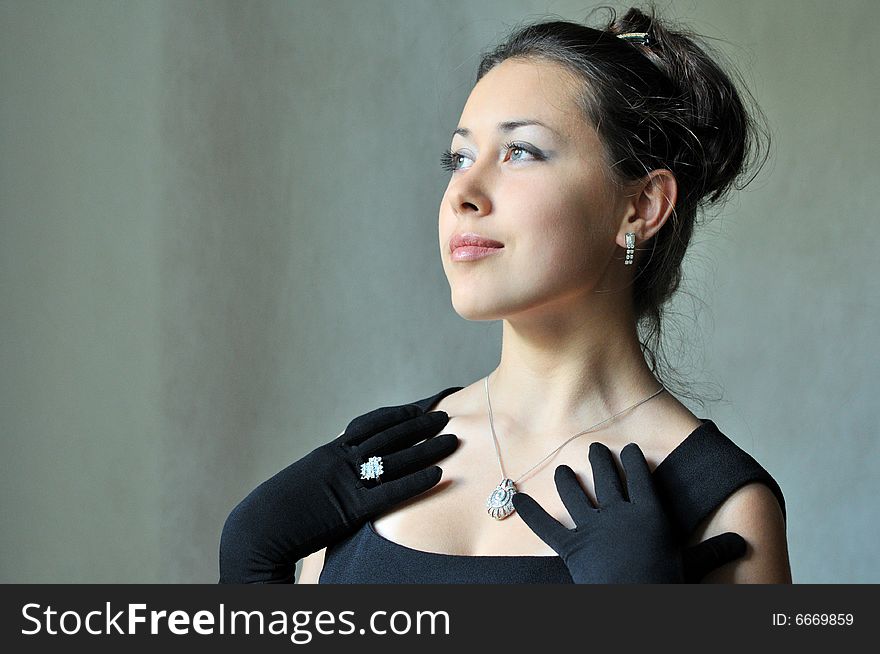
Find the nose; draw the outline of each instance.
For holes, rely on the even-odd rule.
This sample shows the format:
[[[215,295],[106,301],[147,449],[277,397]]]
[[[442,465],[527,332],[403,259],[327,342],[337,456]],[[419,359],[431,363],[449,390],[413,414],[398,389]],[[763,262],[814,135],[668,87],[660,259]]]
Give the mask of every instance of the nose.
[[[474,175],[469,175],[469,179],[464,179],[454,182],[455,186],[450,191],[448,198],[453,213],[457,216],[477,217],[489,214],[492,209],[491,201],[483,183],[476,179]]]

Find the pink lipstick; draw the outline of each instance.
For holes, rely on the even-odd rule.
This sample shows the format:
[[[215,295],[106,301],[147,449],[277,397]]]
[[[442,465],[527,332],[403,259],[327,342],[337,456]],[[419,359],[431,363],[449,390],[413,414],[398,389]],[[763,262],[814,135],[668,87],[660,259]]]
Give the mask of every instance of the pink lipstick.
[[[453,235],[450,241],[451,260],[456,261],[468,261],[480,259],[490,255],[499,253],[503,248],[503,244],[498,241],[470,232]]]

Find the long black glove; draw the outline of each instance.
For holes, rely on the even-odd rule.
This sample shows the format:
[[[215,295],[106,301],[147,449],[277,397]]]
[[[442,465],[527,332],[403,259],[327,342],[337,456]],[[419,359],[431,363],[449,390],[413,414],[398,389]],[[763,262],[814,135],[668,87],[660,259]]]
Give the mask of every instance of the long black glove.
[[[744,538],[733,532],[727,532],[686,549],[679,541],[659,499],[649,467],[638,444],[629,443],[621,451],[620,458],[625,470],[627,495],[610,451],[604,444],[592,442],[589,451],[589,458],[593,472],[595,491],[599,508],[594,508],[569,465],[561,465],[556,468],[554,478],[559,495],[576,526],[572,531],[554,519],[532,497],[518,491],[512,498],[515,510],[531,529],[563,558],[575,583],[605,584],[610,583],[696,583],[711,570],[743,555],[746,548]]]
[[[435,435],[448,423],[449,415],[442,411],[424,412],[419,406],[409,404],[375,409],[352,420],[340,437],[319,447],[258,486],[232,510],[225,522],[221,536],[219,557],[220,583],[290,583],[294,581],[296,561],[339,540],[358,529],[365,521],[393,506],[427,490],[439,482],[443,470],[438,466],[424,467],[449,455],[459,444],[455,434]],[[360,465],[372,456],[382,456],[383,472],[379,479],[360,480]]]

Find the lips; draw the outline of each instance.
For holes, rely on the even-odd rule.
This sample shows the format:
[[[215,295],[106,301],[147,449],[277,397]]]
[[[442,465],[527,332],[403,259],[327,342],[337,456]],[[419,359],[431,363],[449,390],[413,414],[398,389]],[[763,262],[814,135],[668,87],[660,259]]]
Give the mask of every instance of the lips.
[[[489,248],[504,248],[503,244],[497,241],[471,232],[466,233],[456,234],[450,239],[450,252],[452,252],[457,248],[465,246],[473,246]]]

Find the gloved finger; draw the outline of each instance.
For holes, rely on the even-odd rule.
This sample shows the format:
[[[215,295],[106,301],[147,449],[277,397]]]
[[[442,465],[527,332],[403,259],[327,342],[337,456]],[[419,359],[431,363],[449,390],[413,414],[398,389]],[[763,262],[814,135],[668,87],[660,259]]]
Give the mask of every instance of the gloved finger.
[[[654,503],[658,500],[653,478],[646,460],[642,451],[636,443],[629,443],[622,450],[620,456],[626,475],[626,485],[629,498],[631,502],[640,503]]]
[[[422,408],[413,404],[388,407],[381,407],[357,417],[350,421],[339,441],[347,445],[356,446],[369,437],[393,426],[423,414]]]
[[[740,534],[733,532],[727,532],[708,539],[696,545],[686,548],[683,553],[683,562],[685,579],[685,583],[697,583],[711,571],[744,555],[747,549],[746,542]]]
[[[381,479],[396,479],[443,459],[456,450],[460,442],[456,434],[442,434],[429,438],[420,444],[383,456],[383,465],[385,472]]]
[[[530,529],[555,551],[559,552],[562,546],[563,540],[569,530],[551,516],[530,496],[521,492],[516,492],[511,499],[517,513]]]
[[[619,472],[609,448],[600,442],[591,442],[589,450],[589,459],[593,472],[595,494],[600,510],[606,507],[626,500],[622,482]]]
[[[361,442],[357,447],[357,456],[367,457],[375,455],[381,456],[411,446],[435,435],[449,422],[449,415],[442,411],[433,411],[415,417],[387,428]]]
[[[584,524],[596,511],[586,493],[580,484],[574,472],[569,466],[563,464],[556,467],[554,478],[558,493],[565,507],[577,526]]]
[[[442,476],[442,469],[438,466],[432,466],[399,478],[379,483],[374,487],[366,489],[365,497],[365,504],[369,514],[380,512],[427,491],[438,483]]]

